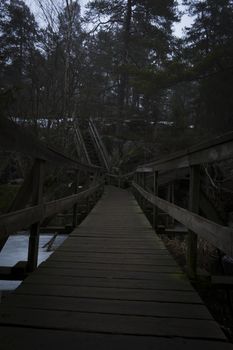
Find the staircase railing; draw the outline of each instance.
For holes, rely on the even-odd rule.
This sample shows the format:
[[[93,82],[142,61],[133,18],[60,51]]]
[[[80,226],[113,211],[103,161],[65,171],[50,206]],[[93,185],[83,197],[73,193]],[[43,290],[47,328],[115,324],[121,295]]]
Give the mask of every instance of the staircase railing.
[[[79,128],[79,126],[74,124],[74,128],[78,149],[80,153],[81,158],[88,164],[91,165],[91,161],[87,150],[85,144],[82,134]]]
[[[108,172],[110,169],[110,159],[108,153],[96,127],[93,120],[91,118],[89,122],[89,127],[90,133],[92,137],[102,161],[103,165],[107,170]]]

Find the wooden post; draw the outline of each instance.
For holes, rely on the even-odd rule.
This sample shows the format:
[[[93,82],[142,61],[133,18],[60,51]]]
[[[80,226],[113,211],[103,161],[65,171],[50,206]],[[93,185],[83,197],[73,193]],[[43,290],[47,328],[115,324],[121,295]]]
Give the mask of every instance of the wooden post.
[[[74,229],[77,225],[77,217],[78,207],[78,203],[75,203],[73,207],[73,221],[72,225]],[[77,194],[78,192],[78,188],[80,175],[79,171],[77,172],[75,172],[74,189],[74,194]]]
[[[167,189],[167,196],[166,200],[169,202],[174,203],[174,182],[170,183],[169,182]],[[166,227],[173,227],[174,225],[174,219],[168,215],[166,217]]]
[[[158,171],[154,171],[153,178],[153,188],[154,196],[158,196]],[[153,208],[153,228],[156,230],[158,226],[158,210],[157,206],[154,205]]]
[[[193,212],[198,214],[199,210],[200,185],[200,165],[195,165],[190,167],[190,177],[189,206],[189,210]],[[187,245],[187,260],[188,274],[190,278],[195,278],[196,276],[197,260],[197,235],[191,231],[189,231]]]
[[[43,193],[44,171],[44,161],[36,158],[33,171],[33,178],[32,201],[32,205],[37,205],[42,204],[43,200]],[[37,222],[31,226],[30,231],[28,251],[27,271],[30,272],[34,271],[36,269],[38,260],[39,240],[39,236],[40,222]]]

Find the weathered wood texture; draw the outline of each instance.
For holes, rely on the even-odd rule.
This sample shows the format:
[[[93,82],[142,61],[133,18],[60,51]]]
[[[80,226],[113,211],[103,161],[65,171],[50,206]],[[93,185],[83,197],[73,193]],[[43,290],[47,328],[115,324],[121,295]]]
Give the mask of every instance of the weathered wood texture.
[[[201,237],[230,256],[233,256],[233,231],[231,228],[217,224],[198,215],[180,207],[153,195],[153,194],[148,192],[141,187],[135,183],[133,183],[133,187],[147,200],[152,204],[157,206],[160,209],[167,213],[176,220]]]
[[[224,335],[206,308],[201,300],[151,227],[131,194],[125,191],[108,187],[104,196],[91,213],[54,254],[45,262],[12,294],[7,297],[1,306],[0,317],[0,343],[3,350],[18,349],[100,349],[139,349],[182,350],[186,349],[225,350],[233,348],[226,340]]]
[[[204,163],[208,163],[220,161],[228,159],[233,157],[233,131],[227,134],[216,138],[210,141],[203,142],[183,151],[178,152],[174,153],[167,157],[138,167],[137,171],[142,172],[147,168],[148,171],[165,171],[177,169],[186,168],[190,166],[199,164]]]
[[[100,189],[104,185],[101,183],[96,185],[96,184],[85,190],[79,193],[63,198],[42,204],[20,210],[6,214],[0,216],[0,236],[3,237],[8,236],[13,233],[28,227],[33,224],[41,221],[46,218],[63,211],[73,206],[80,200],[89,196],[93,194]]]

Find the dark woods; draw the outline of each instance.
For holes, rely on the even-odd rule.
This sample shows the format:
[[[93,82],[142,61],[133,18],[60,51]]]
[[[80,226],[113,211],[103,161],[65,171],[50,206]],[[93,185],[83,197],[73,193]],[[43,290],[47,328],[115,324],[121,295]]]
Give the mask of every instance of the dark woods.
[[[34,17],[30,8],[22,0],[0,0],[0,104],[1,114],[16,120],[25,126],[30,126],[40,136],[43,128],[43,136],[50,142],[54,142],[53,134],[56,129],[56,139],[61,146],[66,144],[65,136],[71,121],[78,118],[84,120],[91,117],[102,122],[103,132],[111,149],[113,139],[122,145],[121,151],[125,158],[133,157],[141,152],[141,157],[156,157],[157,152],[166,152],[192,144],[205,136],[211,137],[229,131],[233,126],[233,91],[233,0],[185,0],[181,8],[174,0],[119,0],[115,1],[101,0],[89,1],[86,11],[81,11],[79,1],[36,1],[43,19]],[[193,25],[187,28],[182,40],[174,35],[173,25],[181,19],[181,10],[190,13],[194,21]],[[129,147],[129,139],[131,143],[130,151],[125,152]]]

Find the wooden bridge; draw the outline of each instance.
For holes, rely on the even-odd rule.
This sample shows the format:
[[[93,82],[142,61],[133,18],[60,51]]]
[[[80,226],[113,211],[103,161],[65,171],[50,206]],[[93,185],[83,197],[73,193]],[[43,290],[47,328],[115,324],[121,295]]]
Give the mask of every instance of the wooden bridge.
[[[0,217],[0,232],[4,241],[9,234],[26,227],[30,227],[30,238],[28,262],[21,266],[24,274],[28,276],[17,290],[5,298],[0,308],[0,348],[4,350],[21,349],[94,349],[171,349],[175,350],[186,349],[225,350],[233,348],[227,341],[219,325],[215,322],[200,298],[165,247],[162,241],[155,232],[158,220],[158,208],[185,225],[191,231],[189,237],[189,275],[195,274],[195,246],[196,234],[203,236],[228,254],[232,254],[232,230],[206,219],[195,213],[197,204],[196,192],[199,187],[197,165],[203,161],[226,159],[232,156],[233,135],[185,154],[179,154],[162,162],[147,165],[137,169],[132,187],[135,197],[131,191],[107,185],[103,188],[103,173],[98,167],[85,166],[47,149],[41,144],[35,149],[30,148],[31,155],[37,160],[16,199],[13,211]],[[78,194],[75,186],[73,195],[46,203],[42,200],[43,168],[45,161],[63,161],[69,167],[96,174],[88,188]],[[36,270],[40,224],[44,219],[73,206],[73,232],[52,256]],[[191,203],[194,207],[188,211],[158,197],[158,172],[170,169],[177,166],[182,167],[191,166]],[[101,198],[81,225],[76,228],[77,206],[82,198],[96,199]],[[154,228],[152,228],[141,209],[145,202],[153,207]],[[30,207],[22,208],[17,207],[20,200],[25,203],[29,195],[26,189],[29,183],[33,191]],[[146,186],[148,173],[154,174],[152,191]],[[2,142],[7,150],[14,146],[6,137]],[[21,139],[20,148],[25,143]],[[198,157],[193,155],[198,151]]]

